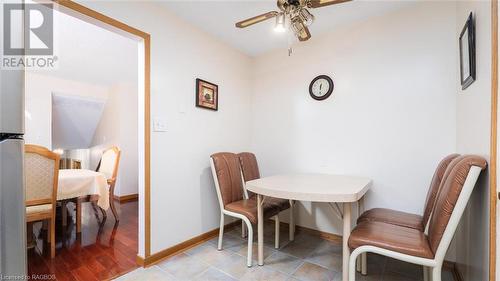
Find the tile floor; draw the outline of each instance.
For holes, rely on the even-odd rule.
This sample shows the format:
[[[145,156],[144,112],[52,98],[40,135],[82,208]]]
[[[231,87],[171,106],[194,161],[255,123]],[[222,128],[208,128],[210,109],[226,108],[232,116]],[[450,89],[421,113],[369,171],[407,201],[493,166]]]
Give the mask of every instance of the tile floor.
[[[223,251],[217,251],[217,238],[213,239],[150,267],[137,269],[115,280],[256,280],[263,280],[276,281],[285,280],[302,281],[341,280],[341,269],[342,265],[341,252],[341,245],[337,242],[327,241],[315,236],[305,233],[297,233],[295,241],[289,242],[287,232],[281,231],[281,241],[279,250],[274,250],[274,227],[266,224],[265,231],[264,266],[257,266],[257,247],[255,241],[253,251],[254,266],[249,269],[246,265],[247,241],[241,238],[241,230],[238,228],[224,234]],[[357,281],[419,281],[423,279],[421,267],[374,255],[368,255],[368,276],[362,276],[358,274]],[[454,281],[451,272],[443,271],[443,281]]]

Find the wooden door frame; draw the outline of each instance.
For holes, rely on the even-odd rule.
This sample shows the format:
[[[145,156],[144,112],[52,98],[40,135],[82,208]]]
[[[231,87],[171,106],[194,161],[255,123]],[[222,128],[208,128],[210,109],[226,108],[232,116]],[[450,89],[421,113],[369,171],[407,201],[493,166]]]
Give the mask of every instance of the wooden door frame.
[[[492,50],[491,59],[491,125],[490,148],[490,213],[489,254],[489,281],[496,281],[496,251],[497,207],[497,165],[497,131],[498,109],[498,0],[492,0],[491,5],[491,33],[492,41],[491,46]]]
[[[70,0],[49,0],[58,5],[66,8],[73,12],[71,15],[83,20],[86,22],[102,27],[102,25],[109,27],[111,31],[124,33],[132,36],[142,41],[144,45],[144,108],[144,196],[144,257],[138,255],[136,261],[140,265],[144,265],[144,260],[151,256],[151,239],[150,198],[150,119],[150,100],[151,54],[151,38],[150,34],[130,26],[124,23],[105,15]],[[36,0],[38,3],[43,1]],[[59,12],[65,12],[63,9]]]

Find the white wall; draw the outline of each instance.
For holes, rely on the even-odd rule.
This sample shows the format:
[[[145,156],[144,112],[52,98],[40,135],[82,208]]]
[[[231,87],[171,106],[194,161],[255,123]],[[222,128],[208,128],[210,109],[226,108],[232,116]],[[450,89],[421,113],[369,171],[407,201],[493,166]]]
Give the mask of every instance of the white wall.
[[[207,157],[215,151],[240,151],[250,149],[256,152],[263,175],[294,171],[327,172],[370,176],[375,182],[367,197],[367,207],[388,207],[416,213],[422,212],[424,200],[435,166],[442,157],[457,150],[462,153],[489,154],[489,112],[488,37],[489,13],[486,2],[459,3],[442,1],[420,3],[411,8],[339,28],[295,47],[293,57],[286,57],[286,50],[278,50],[252,60],[180,20],[170,13],[150,3],[82,2],[86,6],[152,34],[152,117],[167,120],[167,133],[152,132],[151,191],[152,254],[218,226],[218,208]],[[484,280],[487,248],[485,232],[472,233],[474,229],[485,229],[487,203],[483,202],[487,184],[484,180],[475,193],[463,230],[472,243],[466,243],[462,236],[456,235],[460,245],[456,253],[466,280]],[[480,18],[478,26],[478,80],[464,94],[457,90],[458,72],[457,33],[469,4]],[[323,204],[304,204],[299,213],[299,224],[329,232],[340,233],[340,223]],[[218,83],[220,92],[219,112],[211,112],[194,107],[195,77]],[[337,85],[332,97],[324,102],[313,101],[308,94],[308,83],[318,74],[330,74]],[[143,217],[140,213],[140,240],[142,244]],[[473,242],[481,246],[474,249],[470,247]]]
[[[115,195],[120,196],[138,194],[138,92],[137,83],[121,83],[110,87],[109,93],[102,117],[96,130],[93,138],[90,153],[90,168],[94,170],[97,166],[104,150],[112,146],[118,146],[121,151],[120,161],[115,189]]]
[[[490,1],[462,1],[457,5],[457,22],[455,34],[458,37],[470,12],[474,13],[476,21],[476,48],[477,80],[463,92],[460,86],[459,72],[457,72],[456,84],[457,106],[457,152],[462,153],[471,153],[481,155],[489,161],[490,147],[491,83],[491,18]],[[489,245],[488,241],[489,231],[489,186],[488,173],[483,172],[479,182],[474,191],[455,237],[457,249],[457,263],[464,280],[488,280]]]
[[[359,175],[373,178],[373,186],[367,195],[366,208],[387,207],[414,213],[422,213],[425,198],[435,167],[442,157],[455,151],[456,122],[456,69],[455,2],[425,2],[402,10],[339,28],[323,36],[315,36],[308,42],[295,47],[293,55],[288,57],[285,48],[257,58],[255,64],[253,105],[252,150],[256,152],[263,176],[293,171]],[[298,224],[323,231],[340,234],[342,225],[326,204],[300,203]],[[330,74],[335,84],[333,95],[327,100],[318,103],[309,96],[308,87],[311,80],[319,74]]]
[[[107,97],[108,93],[108,88],[97,85],[64,79],[51,76],[38,74],[33,72],[26,72],[25,88],[25,140],[27,144],[37,144],[52,149],[57,149],[52,147],[52,93],[57,93],[75,96],[97,98],[101,99]]]
[[[167,133],[151,132],[151,252],[154,253],[218,227],[219,219],[219,208],[209,166],[209,156],[216,151],[240,151],[250,149],[250,130],[244,125],[250,123],[251,69],[251,62],[250,58],[227,46],[205,33],[180,20],[174,15],[153,3],[123,2],[90,2],[81,2],[89,7],[151,34],[151,89],[151,114],[153,118],[162,117],[167,123]],[[195,78],[207,80],[219,85],[219,111],[215,112],[195,107]],[[143,218],[140,212],[139,224],[140,242],[143,238]],[[141,256],[144,250],[140,248],[139,252]]]

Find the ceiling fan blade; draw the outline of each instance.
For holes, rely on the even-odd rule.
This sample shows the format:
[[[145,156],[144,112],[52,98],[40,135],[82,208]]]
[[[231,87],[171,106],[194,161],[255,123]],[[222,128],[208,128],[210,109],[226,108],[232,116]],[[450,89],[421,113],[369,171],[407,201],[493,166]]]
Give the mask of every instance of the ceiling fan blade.
[[[296,34],[300,42],[305,41],[306,41],[311,38],[311,35],[309,30],[307,26],[304,25],[302,29],[298,32]]]
[[[236,23],[235,26],[239,28],[244,28],[263,21],[276,17],[279,13],[275,11],[271,11],[273,12],[270,12],[253,17]]]
[[[311,8],[318,8],[326,6],[338,4],[351,1],[353,0],[310,0],[307,6]]]

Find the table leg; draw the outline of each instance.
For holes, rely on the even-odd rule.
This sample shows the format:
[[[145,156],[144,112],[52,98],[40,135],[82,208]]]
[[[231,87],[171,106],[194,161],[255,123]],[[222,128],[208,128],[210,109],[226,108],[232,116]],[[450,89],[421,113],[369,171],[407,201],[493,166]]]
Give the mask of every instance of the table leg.
[[[27,247],[29,248],[33,248],[35,245],[35,241],[33,239],[33,222],[27,222]]]
[[[290,241],[294,241],[295,228],[294,215],[294,204],[295,204],[294,200],[289,200],[290,208],[289,234],[289,239]]]
[[[257,196],[257,201],[258,221],[258,265],[262,266],[264,264],[263,259],[263,211],[262,204],[263,196],[259,194]]]
[[[358,258],[360,261],[360,273],[364,276],[368,275],[367,274],[367,253],[363,253],[362,255],[361,253],[360,259]],[[364,206],[364,196],[358,200],[358,217],[363,213],[365,209]]]
[[[362,199],[359,199],[357,203],[357,217],[358,219],[361,215],[363,211],[362,208],[363,208],[362,203]],[[362,258],[363,257],[359,256],[356,261],[356,270],[357,272],[361,272],[362,270]]]
[[[82,210],[82,201],[79,199],[77,199],[76,206],[76,231],[77,233],[81,233],[81,228]]]
[[[63,200],[62,202],[61,200],[61,205],[62,221],[62,225],[65,226],[67,225],[67,213],[68,215],[67,208],[67,201]]]
[[[348,281],[348,277],[349,261],[350,251],[348,245],[348,240],[350,235],[351,229],[351,204],[350,202],[347,202],[343,203],[343,237],[342,241],[343,245],[343,258],[342,269],[343,267],[342,274],[343,278],[341,279],[344,281]]]

